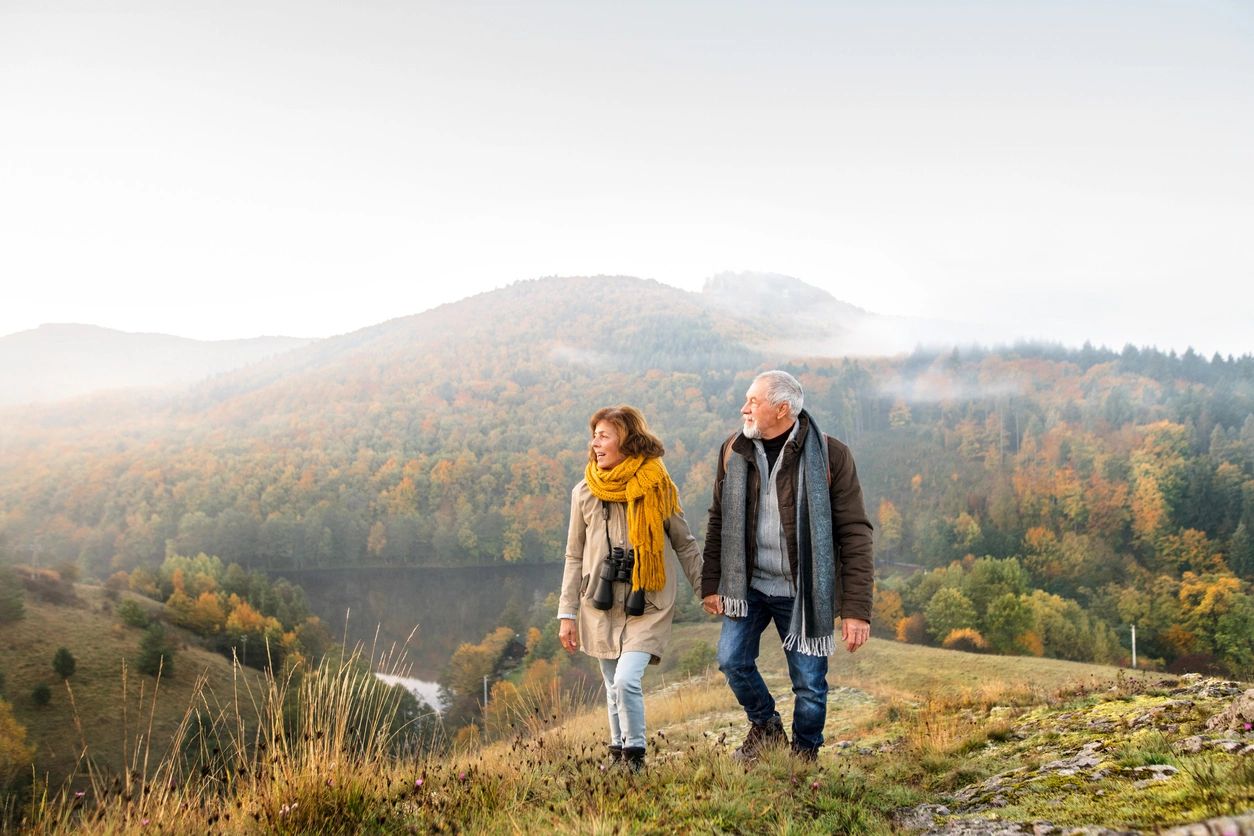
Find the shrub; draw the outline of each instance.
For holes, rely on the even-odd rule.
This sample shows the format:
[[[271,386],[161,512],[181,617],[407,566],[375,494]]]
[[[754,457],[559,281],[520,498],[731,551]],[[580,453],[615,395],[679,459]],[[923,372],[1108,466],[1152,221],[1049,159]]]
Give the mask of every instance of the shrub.
[[[144,628],[148,627],[151,621],[145,609],[135,601],[128,599],[120,603],[116,608],[116,612],[123,622],[132,627]]]
[[[45,683],[40,683],[33,688],[31,695],[33,702],[38,706],[46,706],[50,703],[51,697],[51,688]]]
[[[897,622],[896,629],[896,637],[898,641],[915,644],[926,644],[928,635],[926,619],[922,613],[915,613]]]
[[[680,659],[680,671],[686,676],[695,676],[703,673],[716,662],[717,655],[715,650],[708,642],[699,642]]]
[[[946,635],[942,643],[943,648],[971,652],[985,652],[988,648],[988,644],[979,632],[971,628],[959,628],[952,631]]]

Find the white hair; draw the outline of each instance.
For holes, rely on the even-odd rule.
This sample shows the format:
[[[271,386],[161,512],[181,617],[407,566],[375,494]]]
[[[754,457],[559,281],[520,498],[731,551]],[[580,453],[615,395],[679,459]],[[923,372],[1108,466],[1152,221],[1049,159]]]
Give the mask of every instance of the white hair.
[[[803,389],[799,381],[786,371],[778,370],[770,370],[756,376],[754,382],[761,380],[766,380],[766,399],[771,405],[788,404],[790,413],[794,418],[800,414],[804,404],[804,396]]]

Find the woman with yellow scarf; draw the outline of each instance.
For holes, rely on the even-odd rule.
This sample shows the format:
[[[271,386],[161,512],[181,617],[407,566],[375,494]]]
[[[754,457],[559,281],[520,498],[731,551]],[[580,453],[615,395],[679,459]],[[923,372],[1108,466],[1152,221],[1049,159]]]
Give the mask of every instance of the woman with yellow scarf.
[[[559,610],[561,644],[570,654],[579,648],[599,661],[607,693],[611,759],[635,770],[643,768],[646,744],[642,677],[646,665],[659,662],[669,638],[676,600],[676,576],[681,570],[695,592],[700,586],[702,555],[684,517],[675,486],[661,460],[665,449],[636,408],[623,405],[599,409],[588,422],[592,434],[585,476],[572,490],[570,521]]]

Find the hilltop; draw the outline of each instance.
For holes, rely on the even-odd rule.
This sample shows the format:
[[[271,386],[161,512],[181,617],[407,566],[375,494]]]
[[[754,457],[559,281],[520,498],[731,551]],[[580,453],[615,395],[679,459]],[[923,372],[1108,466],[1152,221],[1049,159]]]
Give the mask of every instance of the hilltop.
[[[187,385],[308,344],[312,340],[287,337],[259,337],[250,339],[206,341],[161,334],[132,333],[83,324],[46,324],[34,329],[0,337],[0,406],[56,401],[101,391],[127,389],[150,390]]]

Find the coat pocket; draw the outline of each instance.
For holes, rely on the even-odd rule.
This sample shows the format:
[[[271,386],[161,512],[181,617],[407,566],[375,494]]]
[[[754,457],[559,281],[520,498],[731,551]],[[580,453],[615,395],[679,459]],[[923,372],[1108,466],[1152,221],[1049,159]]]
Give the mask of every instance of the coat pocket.
[[[583,598],[589,585],[590,579],[590,575],[586,574],[582,576],[582,578],[579,595],[580,598]]]

